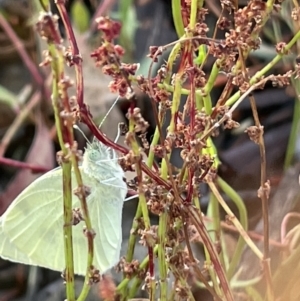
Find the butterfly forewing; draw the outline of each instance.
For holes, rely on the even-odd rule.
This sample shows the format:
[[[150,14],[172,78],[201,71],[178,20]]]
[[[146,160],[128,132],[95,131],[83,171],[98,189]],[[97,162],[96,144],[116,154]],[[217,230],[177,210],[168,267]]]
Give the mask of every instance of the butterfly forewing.
[[[101,272],[108,266],[113,266],[118,262],[120,255],[120,251],[122,239],[122,212],[123,204],[120,200],[124,200],[126,195],[126,187],[125,182],[121,187],[119,182],[119,187],[107,185],[103,185],[103,190],[97,189],[97,197],[93,198],[101,205],[93,206],[97,212],[97,216],[93,215],[94,220],[92,222],[95,228],[99,230],[95,237],[96,249],[95,256],[96,262],[99,267]]]
[[[47,173],[39,178],[19,195],[1,218],[0,231],[0,252],[1,256],[10,260],[22,263],[36,265],[55,270],[61,271],[65,268],[63,232],[62,169],[57,169]],[[123,202],[127,191],[126,184],[122,181],[121,173],[117,179],[112,178],[112,183],[101,184],[95,175],[91,176],[81,169],[84,184],[91,188],[91,194],[87,197],[89,211],[93,227],[96,234],[94,241],[94,266],[103,273],[117,263],[119,259],[122,236],[121,222]],[[73,245],[75,274],[84,275],[86,271],[87,255],[87,240],[83,232],[84,223],[82,222],[72,228],[73,232]],[[79,200],[74,195],[73,202],[73,208],[81,206]],[[74,189],[77,185],[75,178],[72,173],[72,185]],[[102,179],[104,173],[100,171]]]
[[[56,270],[60,270],[64,267],[63,242],[63,236],[62,231],[63,227],[62,210],[62,173],[61,168],[47,173],[35,181],[18,196],[10,206],[3,216],[3,233],[9,239],[11,244],[13,245],[30,259],[28,263]],[[56,259],[57,252],[59,252],[58,261]]]
[[[0,218],[0,253],[2,258],[8,260],[25,264],[33,264],[26,254],[23,253],[19,250],[10,242],[9,238],[6,237],[2,227],[2,218]]]

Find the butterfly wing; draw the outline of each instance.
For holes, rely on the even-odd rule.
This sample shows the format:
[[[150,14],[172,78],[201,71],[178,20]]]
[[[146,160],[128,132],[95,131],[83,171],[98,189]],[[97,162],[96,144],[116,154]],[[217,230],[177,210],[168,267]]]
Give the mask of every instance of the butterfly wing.
[[[0,220],[0,253],[2,258],[8,260],[21,263],[34,265],[30,258],[15,247],[5,235],[3,231],[2,224],[3,223],[1,217]]]
[[[113,266],[119,261],[122,239],[122,210],[127,191],[127,187],[121,178],[115,178],[107,184],[98,185],[94,192],[95,196],[92,197],[92,202],[90,205],[91,210],[92,224],[96,232],[95,241],[95,266],[103,273]]]
[[[3,258],[26,264],[36,265],[55,270],[62,271],[65,267],[63,233],[62,173],[62,169],[56,169],[45,174],[30,185],[17,197],[0,219],[0,253]],[[122,238],[121,219],[123,203],[127,190],[124,181],[117,181],[117,187],[102,184],[82,172],[83,180],[85,184],[91,187],[91,193],[87,200],[92,223],[96,234],[95,241],[95,254],[94,265],[103,273],[114,265],[119,259]],[[86,271],[87,255],[88,250],[86,238],[83,233],[83,222],[72,228],[73,234],[74,268],[76,274],[84,275]],[[80,207],[79,200],[74,195],[73,202],[73,207]],[[72,180],[73,187],[77,187],[74,174]]]
[[[20,258],[19,254],[12,254],[8,256],[10,260],[27,264],[31,264],[61,271],[64,267],[63,239],[62,230],[63,224],[62,213],[63,209],[62,196],[62,169],[57,169],[47,173],[39,178],[26,188],[13,202],[1,218],[2,224],[0,235],[0,239],[4,238],[10,244],[4,244],[0,250],[1,255],[8,252],[10,247],[19,251],[23,254]]]

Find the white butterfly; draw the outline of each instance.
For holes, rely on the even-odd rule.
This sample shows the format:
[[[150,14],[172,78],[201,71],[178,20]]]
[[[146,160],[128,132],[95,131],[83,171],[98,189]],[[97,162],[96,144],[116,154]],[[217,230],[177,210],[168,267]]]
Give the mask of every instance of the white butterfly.
[[[23,191],[11,204],[5,213],[0,218],[0,256],[11,261],[44,267],[54,270],[62,271],[65,267],[63,232],[62,168],[57,168],[45,174],[36,180]],[[119,261],[122,238],[122,213],[123,203],[127,193],[127,186],[123,179],[124,172],[118,163],[115,151],[98,141],[94,141],[88,145],[83,157],[83,162],[80,168],[84,184],[91,188],[91,194],[86,198],[93,228],[96,233],[94,241],[94,267],[99,269],[101,274],[105,272]],[[83,232],[84,223],[82,222],[72,228],[73,233],[74,266],[75,274],[84,275],[86,271],[87,253],[87,240]],[[79,199],[73,195],[73,208],[80,207]],[[72,188],[78,187],[74,174],[72,174]]]

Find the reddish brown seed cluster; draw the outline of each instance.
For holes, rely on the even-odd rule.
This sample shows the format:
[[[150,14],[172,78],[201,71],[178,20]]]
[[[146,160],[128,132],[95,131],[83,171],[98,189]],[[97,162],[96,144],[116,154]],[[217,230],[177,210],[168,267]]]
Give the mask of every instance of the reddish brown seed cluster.
[[[123,272],[126,276],[126,277],[130,279],[139,272],[140,272],[139,268],[140,264],[138,260],[134,260],[130,262],[126,262],[125,258],[123,256],[116,267],[117,271]]]
[[[96,283],[98,283],[101,279],[100,271],[93,266],[90,267],[89,276],[89,285],[91,286]]]
[[[252,126],[248,127],[245,131],[249,136],[250,140],[254,141],[257,144],[259,144],[259,140],[260,138],[263,134],[263,126],[260,127],[260,128],[256,126]]]
[[[84,220],[83,214],[82,213],[81,208],[75,208],[71,211],[73,212],[73,217],[72,219],[73,223],[71,224],[76,225],[80,223],[80,222]]]
[[[53,15],[50,13],[41,13],[38,20],[36,26],[37,31],[41,37],[47,41],[47,43],[61,44],[62,40],[62,39],[59,33],[58,26],[58,19],[59,19],[57,15]]]
[[[110,90],[114,93],[118,93],[122,97],[126,97],[132,89],[131,87],[130,76],[134,75],[138,68],[138,64],[126,64],[121,62],[125,51],[120,45],[114,45],[113,40],[119,35],[121,26],[119,22],[113,21],[106,17],[101,17],[97,19],[98,24],[98,28],[103,32],[103,43],[95,51],[91,53],[91,57],[95,59],[97,66],[102,67],[103,73],[113,78],[113,81],[109,85]]]
[[[103,34],[103,39],[106,41],[111,42],[116,38],[119,36],[121,28],[121,23],[119,22],[114,21],[107,17],[98,17],[100,18],[96,19],[98,31],[99,29]]]
[[[221,0],[222,14],[216,25],[218,30],[224,30],[224,40],[211,39],[206,36],[209,30],[206,20],[208,10],[204,8],[197,9],[196,24],[190,25],[191,0],[181,1],[181,13],[185,36],[176,42],[174,58],[162,64],[154,76],[145,77],[137,74],[138,64],[126,64],[122,62],[125,52],[121,46],[113,44],[121,31],[121,24],[104,17],[97,19],[98,28],[102,33],[102,43],[91,55],[104,73],[112,78],[109,90],[133,101],[134,90],[133,85],[148,95],[158,113],[157,119],[165,126],[165,116],[171,116],[171,125],[165,133],[161,133],[157,144],[149,147],[146,135],[149,125],[134,101],[130,102],[130,107],[126,116],[129,120],[129,132],[124,130],[125,142],[129,147],[128,152],[118,160],[124,171],[138,171],[136,178],[130,182],[130,187],[136,190],[141,197],[145,197],[149,213],[158,216],[160,220],[167,219],[162,238],[160,225],[148,226],[145,216],[136,219],[131,234],[139,237],[139,243],[149,249],[149,274],[140,264],[136,259],[128,263],[123,257],[117,268],[129,278],[137,276],[146,281],[144,286],[150,290],[153,280],[157,285],[150,257],[154,255],[154,246],[164,247],[164,258],[167,268],[175,277],[173,288],[178,297],[188,300],[190,292],[188,286],[182,282],[191,278],[199,262],[193,257],[190,244],[196,242],[207,244],[208,238],[200,231],[203,220],[199,209],[198,224],[190,209],[199,201],[200,183],[215,182],[217,176],[216,155],[209,151],[213,148],[208,138],[217,136],[220,130],[237,128],[239,124],[232,119],[233,114],[225,104],[234,89],[242,96],[249,95],[249,89],[263,88],[266,82],[263,75],[250,79],[250,72],[245,63],[250,51],[258,49],[261,43],[259,35],[267,15],[270,14],[266,2],[261,0],[251,0],[242,8],[237,7],[237,1]],[[37,27],[41,35],[50,43],[54,43],[64,54],[65,61],[70,65],[81,65],[81,57],[73,54],[72,49],[59,46],[61,39],[57,32],[57,19],[45,13],[39,20]],[[295,72],[290,71],[285,74],[267,77],[274,85],[282,87],[288,85],[292,76],[300,77],[300,60],[297,61]],[[224,92],[216,103],[210,102],[211,92],[221,72],[227,82]],[[162,54],[174,43],[163,47],[151,46],[148,57],[157,63]],[[246,130],[251,140],[259,144],[263,131],[263,126],[252,126]],[[72,113],[77,104],[72,100],[71,110],[62,110],[61,116],[66,126],[74,122],[77,116]],[[117,288],[105,278],[102,295],[107,299],[113,299]],[[183,162],[180,169],[170,164],[170,157],[175,149],[180,149],[180,155]],[[146,149],[155,156],[156,161],[149,169],[144,162],[142,154]],[[288,44],[281,42],[276,45],[277,54],[281,56],[289,54]],[[201,44],[205,47],[207,55],[200,64],[195,62]],[[74,192],[80,197],[87,196],[89,192],[88,188],[82,186]],[[90,283],[96,282],[100,279],[99,271],[92,268]],[[268,195],[270,188],[267,181],[259,191],[260,196]],[[82,219],[81,211],[73,210],[73,222],[77,223]],[[72,84],[67,79],[59,83],[63,90],[67,90]],[[221,250],[219,238],[211,244],[218,254]],[[210,59],[215,64],[210,74],[204,66]],[[299,9],[294,9],[292,13],[293,20],[299,20]],[[53,58],[46,52],[45,65],[51,63]],[[186,104],[182,107],[180,96],[187,95]],[[85,234],[89,239],[96,234],[85,230]],[[235,216],[229,214],[226,220],[231,223]],[[143,144],[137,145],[137,135],[141,138]],[[218,282],[222,287],[222,278],[218,275]],[[76,147],[69,147],[70,152],[76,151]],[[60,161],[69,159],[61,156]],[[210,269],[203,264],[204,269]],[[161,283],[167,279],[160,279]]]

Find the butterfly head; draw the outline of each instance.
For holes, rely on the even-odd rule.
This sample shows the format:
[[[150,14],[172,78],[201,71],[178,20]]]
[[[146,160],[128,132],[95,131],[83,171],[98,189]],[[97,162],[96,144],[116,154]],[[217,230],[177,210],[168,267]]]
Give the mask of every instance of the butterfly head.
[[[106,146],[101,142],[97,140],[94,139],[93,142],[88,144],[84,154],[84,160],[86,160],[92,163],[97,163],[95,164],[105,161],[109,161],[116,158],[116,155],[114,151],[110,148]]]

